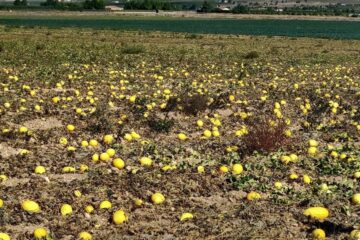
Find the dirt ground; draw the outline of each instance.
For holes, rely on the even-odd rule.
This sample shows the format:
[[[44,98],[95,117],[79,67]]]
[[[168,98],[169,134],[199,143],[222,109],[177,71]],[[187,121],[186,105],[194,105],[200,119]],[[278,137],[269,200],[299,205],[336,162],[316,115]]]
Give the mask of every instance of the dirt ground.
[[[86,231],[97,239],[313,239],[311,232],[317,228],[324,229],[328,239],[349,239],[350,231],[360,228],[360,205],[353,204],[351,197],[360,191],[359,180],[353,173],[360,171],[360,123],[359,108],[360,94],[359,41],[298,38],[213,35],[196,35],[154,32],[150,33],[83,29],[1,28],[0,57],[0,198],[4,203],[0,210],[0,230],[17,240],[32,239],[34,228],[45,227],[49,233],[47,239],[78,239],[79,232]],[[323,206],[330,210],[330,215],[324,220],[310,219],[303,215],[304,210],[313,206]],[[29,213],[20,206],[26,198],[36,201],[42,209],[39,213]],[[122,208],[129,219],[117,226],[112,219],[113,213]],[[108,160],[94,160],[94,155],[104,153],[110,148],[115,150],[115,155]],[[151,195],[160,191],[166,198],[162,204],[152,204]],[[308,155],[309,139],[315,139],[318,144],[316,155]],[[72,215],[62,216],[60,209],[65,202],[73,207]],[[125,167],[119,170],[113,164],[114,157],[124,159]],[[153,160],[151,167],[142,166],[138,159],[145,156]],[[285,164],[281,157],[296,154],[299,160]],[[179,220],[184,212],[191,212],[195,218],[184,221]],[[108,209],[100,209],[100,203],[108,199],[113,205]],[[235,163],[243,165],[243,172],[236,174],[232,169]],[[261,195],[260,199],[248,200],[248,194],[253,191]],[[42,174],[34,173],[37,166],[44,166],[47,171]],[[83,141],[98,140],[98,146],[90,147]],[[111,143],[106,143],[103,137],[110,133],[114,138]],[[128,135],[135,131],[141,138],[129,139]],[[89,204],[94,210],[91,214],[84,210]],[[178,133],[184,133],[188,139],[181,140]],[[281,182],[282,187],[276,189],[275,182]],[[136,199],[141,199],[144,204],[136,205]],[[211,137],[206,137],[205,130],[211,131]],[[311,178],[310,183],[304,180],[305,175]],[[74,125],[75,130],[69,130],[68,124]],[[291,173],[296,173],[298,178],[290,178]],[[197,120],[203,120],[203,126],[199,126]],[[323,184],[329,187],[323,191]]]

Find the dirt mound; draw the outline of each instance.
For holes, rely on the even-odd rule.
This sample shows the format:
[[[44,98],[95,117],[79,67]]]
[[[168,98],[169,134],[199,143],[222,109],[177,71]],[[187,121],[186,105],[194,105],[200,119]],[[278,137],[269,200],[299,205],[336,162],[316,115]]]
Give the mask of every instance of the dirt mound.
[[[17,154],[18,152],[18,150],[12,147],[5,143],[0,143],[0,154],[1,158],[4,158],[5,159]]]
[[[63,126],[62,122],[54,117],[51,117],[47,118],[35,119],[24,122],[23,125],[32,130],[47,130],[55,128],[58,128]]]

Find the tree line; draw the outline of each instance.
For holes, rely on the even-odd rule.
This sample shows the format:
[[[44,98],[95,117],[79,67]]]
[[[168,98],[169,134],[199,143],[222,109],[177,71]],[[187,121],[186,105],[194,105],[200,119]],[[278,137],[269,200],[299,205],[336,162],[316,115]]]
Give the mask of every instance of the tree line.
[[[275,14],[298,15],[350,15],[357,16],[360,12],[360,6],[356,7],[350,6],[344,6],[340,4],[336,5],[320,6],[306,6],[286,7],[282,9],[278,9],[277,7],[262,7],[261,4],[247,5],[238,4],[234,6],[228,11],[223,11],[214,0],[206,0],[201,3],[189,2],[175,3],[168,0],[127,0],[124,5],[124,10],[196,10],[199,12],[224,12],[236,14]],[[60,10],[101,10],[105,9],[105,0],[86,0],[83,2],[64,2],[57,0],[47,0],[41,4],[41,7]],[[13,5],[17,8],[29,8],[27,0],[14,0]]]
[[[86,1],[80,3],[70,2],[64,2],[57,0],[45,0],[47,1],[41,3],[40,6],[52,9],[51,8],[59,10],[100,10],[105,9],[105,1],[103,0],[84,0]],[[19,7],[26,7],[29,5],[28,4],[27,0],[15,0],[13,3],[14,6]]]

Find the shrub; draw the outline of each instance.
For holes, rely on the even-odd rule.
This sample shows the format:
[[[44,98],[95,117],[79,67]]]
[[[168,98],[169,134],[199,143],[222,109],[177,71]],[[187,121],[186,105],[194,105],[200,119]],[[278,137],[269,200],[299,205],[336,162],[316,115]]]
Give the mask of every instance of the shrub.
[[[130,111],[136,116],[139,117],[143,117],[144,113],[147,111],[146,102],[146,98],[145,98],[140,97],[136,99],[135,104],[134,104],[130,107]]]
[[[41,43],[37,43],[35,46],[36,51],[40,51],[45,49],[45,45]]]
[[[158,117],[154,117],[151,119],[147,121],[148,125],[150,128],[152,130],[159,133],[163,132],[168,133],[173,126],[174,124],[174,120],[172,119],[166,119],[168,118],[162,119]]]
[[[221,93],[214,97],[213,100],[210,105],[209,108],[212,110],[220,109],[226,106],[226,105],[229,101],[228,102],[229,97],[229,93],[227,92],[223,92],[225,93]]]
[[[286,148],[291,142],[291,139],[286,137],[284,133],[286,128],[286,124],[282,121],[277,121],[275,126],[270,126],[269,122],[269,118],[262,118],[264,119],[259,119],[248,123],[248,134],[243,136],[244,148],[238,148],[243,150],[247,153],[253,153],[254,151],[261,152],[271,152],[276,151],[282,148]]]
[[[194,34],[186,34],[185,37],[187,39],[201,39],[204,37],[201,35],[196,34],[192,33]]]
[[[88,131],[94,134],[97,133],[105,133],[112,132],[115,128],[115,123],[109,119],[113,119],[111,116],[111,112],[109,109],[108,105],[105,103],[101,103],[101,104],[92,115],[92,116],[91,120],[86,129]]]
[[[243,57],[246,59],[254,59],[259,57],[259,53],[255,51],[252,51],[248,53]]]
[[[163,109],[162,110],[163,112],[167,112],[174,111],[178,105],[178,98],[174,97],[170,97],[167,101],[166,107]]]
[[[129,46],[124,46],[121,50],[122,53],[125,54],[139,54],[145,52],[145,50],[144,46],[140,45],[127,45]]]
[[[183,111],[188,114],[196,115],[200,112],[202,112],[206,110],[207,109],[208,97],[209,96],[204,95],[197,94],[190,96],[186,96],[182,99],[182,103],[181,103]]]

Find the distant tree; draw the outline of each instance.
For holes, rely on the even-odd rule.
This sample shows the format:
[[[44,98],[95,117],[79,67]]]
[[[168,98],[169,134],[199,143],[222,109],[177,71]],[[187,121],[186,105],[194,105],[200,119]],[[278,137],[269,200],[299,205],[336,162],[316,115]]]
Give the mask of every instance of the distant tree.
[[[40,5],[45,7],[52,8],[59,10],[66,10],[75,11],[79,11],[83,10],[83,4],[76,3],[72,2],[61,2],[58,0],[46,0],[46,1],[41,3]]]
[[[191,4],[189,8],[187,9],[190,10],[196,10],[197,8],[196,4]]]
[[[98,10],[105,9],[105,1],[103,0],[85,0],[85,2],[83,4],[83,8],[86,9],[94,9]]]
[[[234,13],[243,14],[249,13],[250,9],[249,11],[249,7],[242,5],[238,4],[240,5],[238,5],[232,9],[233,14]]]
[[[93,4],[94,8],[99,10],[101,9],[105,9],[105,1],[103,0],[93,0]]]
[[[162,7],[161,10],[169,10],[173,9],[173,7],[169,1],[166,1],[162,3]]]
[[[175,5],[170,3],[169,1],[159,0],[129,0],[131,1],[127,1],[124,6],[124,9],[131,10],[169,10],[174,9],[177,7]]]
[[[210,2],[205,0],[203,3],[202,8],[201,6],[201,11],[206,13],[208,12],[212,12],[215,8],[215,7],[214,3]]]
[[[46,0],[46,1],[41,3],[41,6],[50,6],[54,7],[58,5],[59,4],[58,0]]]
[[[85,0],[85,2],[83,4],[83,8],[86,9],[92,9],[93,8],[92,1],[90,0]]]
[[[156,7],[153,5],[155,5],[152,0],[144,0],[144,1],[143,5],[146,10],[152,10]]]
[[[28,5],[27,0],[15,0],[13,3],[14,6],[27,6]]]
[[[21,0],[15,0],[13,3],[14,6],[20,6],[21,4]]]

